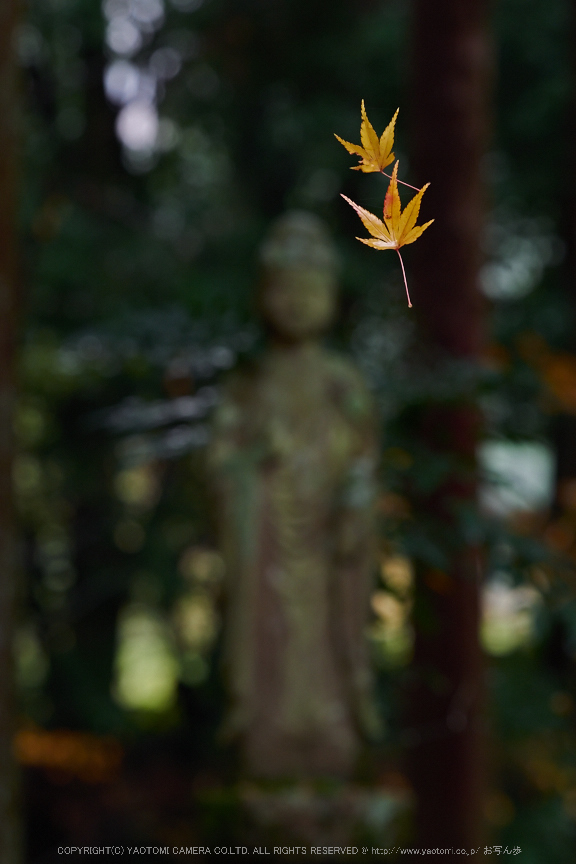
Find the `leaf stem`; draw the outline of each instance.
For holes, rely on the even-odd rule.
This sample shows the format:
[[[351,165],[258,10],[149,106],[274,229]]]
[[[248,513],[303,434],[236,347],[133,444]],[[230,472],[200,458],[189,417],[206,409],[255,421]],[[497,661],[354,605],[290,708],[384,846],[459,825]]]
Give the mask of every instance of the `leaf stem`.
[[[408,303],[408,307],[412,309],[412,305],[409,293],[406,274],[404,266],[402,257],[399,249],[397,248],[396,250],[399,257],[402,269],[407,297]]]
[[[415,191],[419,192],[421,191],[418,187],[412,186],[412,185],[398,179],[397,178],[397,182],[403,185],[415,190]],[[387,173],[382,170],[381,173],[388,178],[391,179],[391,175]]]

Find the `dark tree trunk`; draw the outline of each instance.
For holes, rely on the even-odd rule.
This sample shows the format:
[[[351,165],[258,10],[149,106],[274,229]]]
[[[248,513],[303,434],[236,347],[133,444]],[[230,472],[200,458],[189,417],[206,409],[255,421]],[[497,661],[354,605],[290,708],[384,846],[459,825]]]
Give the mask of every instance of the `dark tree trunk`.
[[[0,861],[4,864],[16,864],[21,860],[16,771],[12,751],[14,724],[13,664],[12,651],[16,596],[16,549],[11,487],[13,447],[12,436],[14,393],[14,365],[16,298],[18,281],[15,222],[15,149],[18,119],[17,68],[14,52],[17,0],[3,0],[0,4]]]
[[[481,839],[483,662],[479,641],[479,553],[459,538],[456,513],[464,506],[476,506],[475,454],[481,423],[472,392],[469,397],[426,406],[417,420],[417,433],[431,455],[449,456],[455,465],[452,475],[429,495],[415,495],[415,509],[423,524],[428,522],[436,539],[443,536],[449,566],[435,569],[421,562],[417,567],[415,675],[409,696],[410,755],[409,768],[416,795],[420,847],[477,847]],[[423,346],[431,362],[476,361],[482,350],[484,334],[483,302],[478,286],[484,211],[481,163],[487,136],[487,97],[490,81],[491,55],[487,24],[488,0],[415,0],[413,41],[414,69],[411,109],[413,116],[413,163],[419,185],[430,180],[422,219],[435,218],[435,223],[415,246],[411,289]]]

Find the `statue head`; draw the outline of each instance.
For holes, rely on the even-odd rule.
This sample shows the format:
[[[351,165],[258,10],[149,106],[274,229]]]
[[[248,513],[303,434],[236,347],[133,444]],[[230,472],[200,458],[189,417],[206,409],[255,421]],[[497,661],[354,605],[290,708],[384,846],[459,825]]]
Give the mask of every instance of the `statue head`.
[[[314,214],[303,211],[289,211],[275,221],[261,249],[260,258],[263,269],[263,277],[260,295],[260,308],[266,322],[274,334],[284,341],[299,342],[318,336],[328,328],[334,315],[336,302],[336,282],[337,260],[335,249],[324,223]]]

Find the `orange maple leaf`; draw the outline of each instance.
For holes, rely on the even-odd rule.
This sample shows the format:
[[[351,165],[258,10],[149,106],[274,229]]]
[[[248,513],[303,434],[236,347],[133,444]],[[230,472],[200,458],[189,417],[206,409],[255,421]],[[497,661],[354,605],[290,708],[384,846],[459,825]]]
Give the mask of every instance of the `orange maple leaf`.
[[[353,167],[352,170],[360,170],[365,173],[380,172],[395,160],[392,150],[394,139],[394,128],[399,109],[395,113],[391,121],[379,139],[368,118],[365,109],[364,100],[362,100],[361,112],[362,120],[360,131],[362,146],[347,142],[335,135],[337,139],[351,154],[355,154],[361,157],[361,161],[359,165]]]
[[[383,221],[370,212],[359,206],[344,195],[341,196],[356,210],[365,227],[374,239],[356,238],[361,242],[379,250],[388,249],[395,249],[399,256],[402,268],[409,307],[412,307],[402,258],[399,250],[401,246],[413,243],[434,220],[429,221],[423,225],[416,226],[422,198],[429,184],[425,185],[406,206],[402,213],[401,204],[397,183],[398,161],[396,161],[387,193],[384,200]]]

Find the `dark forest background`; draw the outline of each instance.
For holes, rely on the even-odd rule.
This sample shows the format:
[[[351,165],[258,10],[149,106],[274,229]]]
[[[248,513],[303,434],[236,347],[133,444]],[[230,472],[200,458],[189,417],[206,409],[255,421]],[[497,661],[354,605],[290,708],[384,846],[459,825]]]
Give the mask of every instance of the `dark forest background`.
[[[310,209],[328,221],[341,254],[341,310],[331,341],[361,366],[378,401],[383,428],[379,516],[381,571],[375,584],[370,632],[384,735],[367,749],[358,783],[414,791],[416,804],[406,843],[520,846],[525,864],[572,862],[576,828],[576,295],[576,7],[568,0],[414,0],[333,0],[29,0],[25,9],[7,0],[0,15],[0,465],[0,512],[2,709],[0,713],[3,862],[51,862],[57,845],[116,842],[183,844],[233,838],[235,763],[216,737],[224,702],[218,672],[222,575],[203,472],[203,451],[222,374],[259,349],[263,335],[253,307],[257,248],[272,218],[291,207]],[[382,205],[386,178],[349,171],[353,162],[332,134],[357,142],[362,98],[379,133],[400,105],[395,148],[404,181],[432,182],[422,213],[437,222],[405,256],[415,309],[407,309],[396,255],[377,254],[356,242],[357,217],[338,195],[341,191],[375,213]],[[15,800],[21,801],[25,856],[20,860]],[[14,780],[9,750],[13,730],[20,767]],[[9,686],[10,645],[16,660],[15,689]]]

